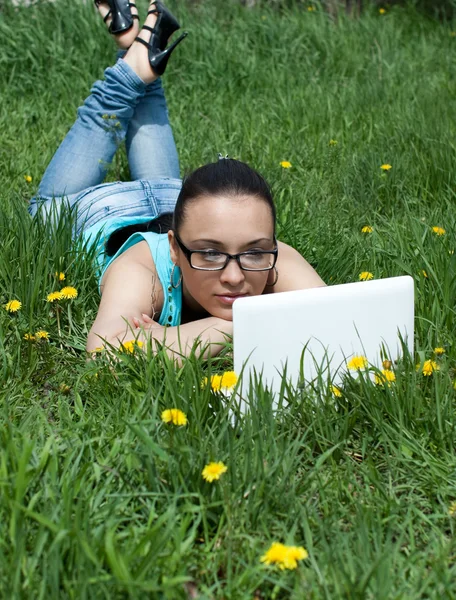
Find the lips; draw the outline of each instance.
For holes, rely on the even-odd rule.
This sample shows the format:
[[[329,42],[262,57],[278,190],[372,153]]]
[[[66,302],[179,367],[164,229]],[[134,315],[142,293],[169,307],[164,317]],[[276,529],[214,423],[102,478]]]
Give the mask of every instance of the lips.
[[[216,295],[216,298],[222,303],[228,305],[232,305],[236,299],[240,298],[245,297],[248,295],[246,294],[232,294],[226,293],[228,294],[224,294]]]
[[[220,294],[217,294],[217,296],[230,297],[235,297],[235,298],[247,295],[246,293],[224,293]]]

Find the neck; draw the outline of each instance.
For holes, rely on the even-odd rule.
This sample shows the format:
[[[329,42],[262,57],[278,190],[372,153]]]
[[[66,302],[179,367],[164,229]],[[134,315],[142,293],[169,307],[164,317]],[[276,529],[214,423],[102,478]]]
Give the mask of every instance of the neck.
[[[186,287],[184,282],[182,282],[182,307],[181,322],[182,324],[190,322],[210,316],[208,312],[191,296]]]

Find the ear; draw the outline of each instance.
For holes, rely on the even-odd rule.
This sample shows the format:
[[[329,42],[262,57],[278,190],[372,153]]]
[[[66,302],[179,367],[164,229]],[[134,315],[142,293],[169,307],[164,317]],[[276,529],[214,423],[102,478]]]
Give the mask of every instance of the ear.
[[[174,232],[170,229],[168,232],[168,238],[170,250],[170,254],[172,262],[178,266],[179,266],[179,259],[178,248],[177,243],[174,236]]]

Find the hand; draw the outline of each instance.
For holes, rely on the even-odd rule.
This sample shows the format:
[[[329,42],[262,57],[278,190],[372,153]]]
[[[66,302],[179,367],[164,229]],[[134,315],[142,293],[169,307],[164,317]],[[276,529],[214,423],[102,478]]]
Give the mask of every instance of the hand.
[[[141,319],[134,317],[132,318],[134,326],[137,330],[139,328],[144,330],[159,329],[164,329],[164,326],[160,325],[158,322],[154,321],[151,317],[144,313],[141,315]]]

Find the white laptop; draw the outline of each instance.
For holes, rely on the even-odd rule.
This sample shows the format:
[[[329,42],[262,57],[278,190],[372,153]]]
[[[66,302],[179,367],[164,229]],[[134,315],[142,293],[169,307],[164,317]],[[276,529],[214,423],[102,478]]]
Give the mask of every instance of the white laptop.
[[[237,299],[233,305],[233,336],[235,373],[242,374],[240,393],[243,398],[247,397],[250,382],[256,377],[275,394],[280,390],[285,368],[287,380],[293,385],[310,382],[323,373],[336,385],[341,381],[343,374],[347,372],[347,363],[353,356],[364,355],[370,363],[381,369],[383,360],[382,349],[386,350],[387,358],[393,361],[402,355],[402,341],[413,356],[414,326],[414,282],[410,276],[397,277]]]

